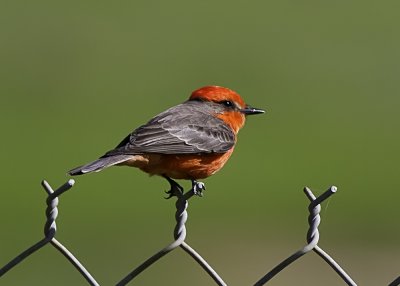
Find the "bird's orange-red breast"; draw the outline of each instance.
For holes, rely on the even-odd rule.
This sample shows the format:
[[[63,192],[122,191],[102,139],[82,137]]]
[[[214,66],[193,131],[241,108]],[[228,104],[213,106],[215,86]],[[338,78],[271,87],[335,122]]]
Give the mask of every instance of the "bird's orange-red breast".
[[[152,118],[149,122],[136,129],[118,144],[118,146],[93,162],[73,169],[69,171],[69,175],[79,175],[99,171],[112,165],[123,165],[136,167],[151,175],[159,175],[167,178],[170,183],[175,179],[188,179],[193,181],[205,178],[220,170],[232,154],[237,138],[237,133],[243,126],[247,115],[264,113],[264,110],[251,107],[245,104],[244,100],[237,93],[230,89],[218,86],[207,86],[196,90],[192,93],[188,100],[165,111]]]

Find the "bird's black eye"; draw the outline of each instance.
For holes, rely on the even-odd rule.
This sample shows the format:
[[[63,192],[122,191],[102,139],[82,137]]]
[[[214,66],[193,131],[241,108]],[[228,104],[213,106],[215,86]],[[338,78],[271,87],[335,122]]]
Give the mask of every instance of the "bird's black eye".
[[[227,100],[221,102],[224,106],[229,107],[233,107],[234,106],[232,102]]]

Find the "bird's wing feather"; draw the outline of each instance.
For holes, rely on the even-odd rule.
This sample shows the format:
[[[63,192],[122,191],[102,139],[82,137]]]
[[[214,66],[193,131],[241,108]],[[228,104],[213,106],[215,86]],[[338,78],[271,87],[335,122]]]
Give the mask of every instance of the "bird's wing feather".
[[[146,124],[140,127],[122,141],[115,149],[108,152],[105,156],[121,154],[133,154],[150,153],[173,154],[217,153],[223,153],[232,148],[235,143],[236,137],[233,131],[220,119],[212,115],[210,105],[199,109],[200,102],[187,102],[169,109],[155,117]]]

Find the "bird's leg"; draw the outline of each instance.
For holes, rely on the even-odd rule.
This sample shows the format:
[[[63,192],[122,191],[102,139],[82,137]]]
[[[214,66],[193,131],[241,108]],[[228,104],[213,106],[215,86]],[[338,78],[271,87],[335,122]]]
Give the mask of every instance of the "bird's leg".
[[[177,182],[165,175],[162,176],[169,182],[170,186],[171,187],[169,191],[167,191],[165,192],[169,195],[165,198],[168,199],[169,199],[174,196],[177,196],[178,192],[182,195],[184,190],[183,187],[178,184]]]
[[[203,182],[199,182],[194,179],[191,180],[192,184],[192,188],[193,194],[202,197],[203,195],[203,190],[205,190],[205,184]]]

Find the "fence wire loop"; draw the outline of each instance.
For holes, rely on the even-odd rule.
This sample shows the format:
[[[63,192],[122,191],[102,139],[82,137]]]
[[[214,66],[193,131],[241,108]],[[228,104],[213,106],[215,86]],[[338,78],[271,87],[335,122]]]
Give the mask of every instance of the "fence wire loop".
[[[176,223],[173,234],[174,241],[149,258],[132,271],[116,285],[121,286],[127,284],[162,257],[178,247],[182,248],[189,255],[204,269],[217,285],[223,286],[227,285],[209,264],[190,246],[185,241],[187,233],[186,229],[188,200],[194,196],[202,196],[202,192],[205,188],[204,184],[196,181],[192,181],[192,187],[188,192],[184,193],[183,188],[174,181],[171,186],[171,191],[167,192],[170,197],[177,197],[175,217]],[[46,222],[44,228],[44,238],[29,248],[24,251],[0,269],[0,277],[2,276],[29,256],[49,243],[68,259],[73,266],[77,269],[90,285],[99,286],[97,282],[79,261],[75,258],[73,254],[58,241],[55,237],[57,230],[56,220],[58,215],[58,211],[59,197],[74,185],[74,180],[70,180],[54,191],[46,181],[42,181],[42,185],[48,195],[46,201],[47,206],[46,211]],[[346,272],[324,251],[318,245],[320,236],[318,228],[321,221],[320,214],[321,208],[320,204],[336,192],[337,188],[333,186],[316,198],[309,188],[305,187],[304,192],[307,197],[310,201],[308,208],[309,212],[308,221],[309,227],[306,237],[307,244],[301,249],[290,256],[275,267],[258,281],[253,285],[260,286],[265,284],[293,262],[311,250],[318,254],[321,258],[331,266],[348,286],[356,286],[356,284]],[[396,286],[400,285],[400,276],[388,285],[390,286]]]
[[[87,281],[91,285],[95,286],[99,285],[96,281],[79,261],[75,258],[73,254],[58,241],[55,237],[57,228],[56,223],[56,219],[58,215],[58,210],[59,196],[68,190],[72,188],[74,184],[74,180],[71,179],[61,186],[56,191],[55,192],[47,181],[43,180],[42,185],[48,195],[46,202],[47,206],[46,211],[46,217],[47,219],[44,228],[44,238],[20,254],[3,267],[0,270],[0,277],[2,276],[26,258],[49,243],[55,247],[59,251],[68,259]]]
[[[175,204],[176,208],[175,218],[176,220],[176,225],[174,231],[174,236],[175,240],[170,244],[149,258],[131,272],[116,285],[119,286],[125,285],[150,266],[162,257],[179,246],[193,258],[210,276],[218,285],[225,286],[227,285],[215,271],[195,250],[185,243],[186,233],[186,228],[185,223],[187,222],[188,214],[187,215],[188,200],[195,195],[199,195],[198,182],[194,182],[191,189],[187,192],[183,193],[180,188],[173,188],[174,192],[171,196],[176,196],[177,200]]]
[[[253,285],[260,286],[265,284],[269,281],[285,268],[293,262],[305,254],[312,250],[314,251],[330,265],[348,285],[355,286],[356,284],[346,272],[325,252],[320,248],[319,248],[317,244],[319,240],[319,232],[318,227],[321,221],[320,214],[321,208],[320,203],[321,203],[335,193],[336,193],[337,189],[334,185],[318,197],[316,197],[308,187],[304,187],[304,192],[310,201],[308,209],[310,213],[308,218],[309,228],[307,234],[307,240],[308,244],[300,250],[296,252],[283,261],[274,268]]]

